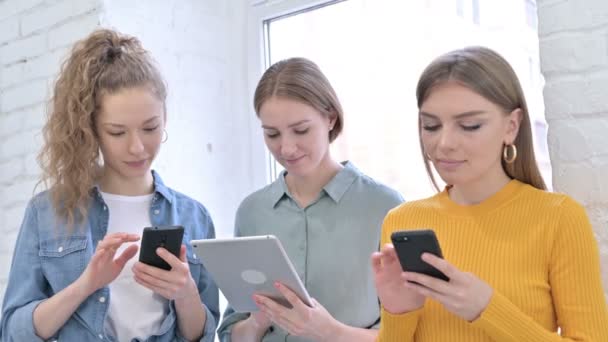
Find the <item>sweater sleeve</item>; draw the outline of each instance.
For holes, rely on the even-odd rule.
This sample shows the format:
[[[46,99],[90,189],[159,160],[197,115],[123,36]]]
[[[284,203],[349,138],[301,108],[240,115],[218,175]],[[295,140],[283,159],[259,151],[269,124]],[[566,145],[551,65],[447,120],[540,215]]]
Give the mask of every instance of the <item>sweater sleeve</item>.
[[[537,341],[541,342],[590,341],[608,341],[608,311],[601,283],[599,255],[598,247],[588,218],[583,207],[567,196],[560,208],[559,221],[549,245],[551,249],[549,269],[549,278],[554,308],[561,333],[547,331],[506,298],[499,293],[494,294],[488,306],[479,318],[471,324],[479,327],[496,341]]]
[[[392,314],[381,307],[381,323],[378,335],[377,342],[391,342],[414,341],[414,337],[416,330],[423,308],[415,311],[399,314]],[[391,241],[390,237],[394,229],[394,224],[392,219],[395,215],[393,211],[390,210],[383,223],[380,248]]]

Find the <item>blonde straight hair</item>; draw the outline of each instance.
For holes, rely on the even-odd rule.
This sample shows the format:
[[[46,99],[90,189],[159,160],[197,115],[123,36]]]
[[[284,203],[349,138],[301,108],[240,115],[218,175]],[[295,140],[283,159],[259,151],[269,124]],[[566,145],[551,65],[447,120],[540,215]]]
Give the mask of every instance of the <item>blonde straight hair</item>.
[[[304,58],[290,58],[276,63],[266,70],[257,85],[254,96],[254,108],[258,117],[260,109],[264,103],[272,97],[285,98],[301,102],[314,108],[324,116],[336,119],[333,128],[329,133],[329,139],[331,143],[339,136],[343,128],[343,109],[334,90],[329,81],[314,62]]]

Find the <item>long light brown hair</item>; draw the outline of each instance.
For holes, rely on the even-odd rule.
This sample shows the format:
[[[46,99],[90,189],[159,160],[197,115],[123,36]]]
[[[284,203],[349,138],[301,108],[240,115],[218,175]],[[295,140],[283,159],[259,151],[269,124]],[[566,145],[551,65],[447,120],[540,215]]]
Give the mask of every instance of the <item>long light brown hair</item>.
[[[335,118],[335,122],[333,128],[329,133],[329,141],[333,142],[343,130],[343,109],[334,90],[329,81],[316,64],[308,59],[297,57],[280,61],[274,64],[266,70],[257,85],[254,96],[254,107],[258,116],[263,103],[273,97],[285,98],[299,101],[312,107],[326,117]]]
[[[493,50],[483,47],[467,47],[467,48],[451,51],[435,59],[423,72],[419,79],[416,92],[418,108],[420,109],[434,87],[445,82],[454,81],[470,89],[503,109],[505,115],[517,109],[521,110],[522,118],[517,136],[513,143],[517,149],[517,158],[513,163],[509,164],[502,160],[502,166],[508,176],[533,186],[539,189],[545,190],[546,186],[537,165],[534,152],[531,124],[528,109],[521,85],[513,69],[505,59]],[[420,145],[427,173],[435,188],[439,190],[433,174],[429,160],[425,156],[421,138]],[[419,117],[419,133],[421,137],[421,123]]]
[[[101,98],[106,94],[113,94],[127,88],[146,86],[164,103],[167,95],[165,83],[153,59],[143,47],[138,39],[107,29],[99,29],[75,44],[67,60],[63,63],[54,87],[53,95],[49,104],[47,121],[43,129],[44,145],[38,156],[42,171],[41,180],[50,191],[51,199],[58,218],[65,220],[70,230],[75,225],[86,219],[91,198],[91,191],[100,174],[102,165],[98,136],[95,128],[96,116],[99,110]]]

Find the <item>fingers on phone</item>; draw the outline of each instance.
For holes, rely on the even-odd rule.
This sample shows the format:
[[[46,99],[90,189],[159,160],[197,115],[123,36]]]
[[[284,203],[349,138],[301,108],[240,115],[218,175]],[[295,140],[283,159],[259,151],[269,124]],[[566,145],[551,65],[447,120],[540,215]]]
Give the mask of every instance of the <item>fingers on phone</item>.
[[[97,249],[109,249],[114,251],[124,243],[129,242],[134,242],[139,240],[139,235],[135,234],[117,233],[107,235],[102,241],[100,241],[97,246]]]
[[[138,246],[136,245],[132,245],[128,247],[127,247],[116,260],[116,261],[119,265],[124,266],[125,263],[136,255],[138,250]]]

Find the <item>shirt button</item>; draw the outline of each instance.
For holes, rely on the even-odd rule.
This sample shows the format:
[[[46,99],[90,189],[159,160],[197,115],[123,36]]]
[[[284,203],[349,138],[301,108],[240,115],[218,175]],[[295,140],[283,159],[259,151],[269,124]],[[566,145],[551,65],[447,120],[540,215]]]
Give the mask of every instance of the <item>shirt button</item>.
[[[103,335],[101,334],[100,334],[97,336],[101,339],[103,339]]]
[[[58,252],[61,253],[63,251],[63,247],[61,246],[58,248]]]
[[[105,211],[107,210],[107,206],[104,205],[103,208],[104,212]]]
[[[102,297],[99,298],[99,302],[101,303],[105,303],[106,299],[103,295]]]
[[[197,259],[197,255],[195,254],[193,254],[193,258],[196,259]]]
[[[154,214],[157,215],[158,215],[160,211],[157,209],[155,211],[154,209]]]

